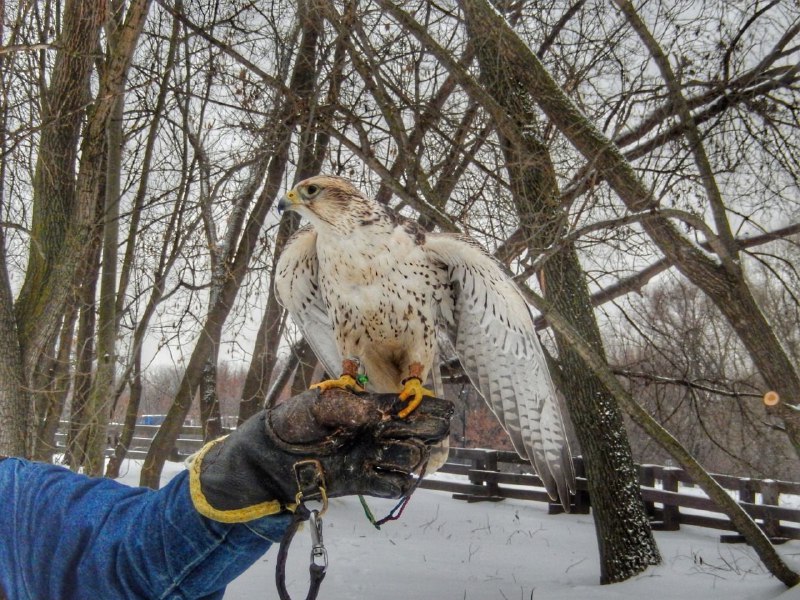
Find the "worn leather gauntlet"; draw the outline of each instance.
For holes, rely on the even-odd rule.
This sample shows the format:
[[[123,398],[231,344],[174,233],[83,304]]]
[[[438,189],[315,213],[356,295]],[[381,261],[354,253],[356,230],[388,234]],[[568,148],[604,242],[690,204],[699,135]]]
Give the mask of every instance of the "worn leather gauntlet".
[[[397,499],[408,492],[428,458],[431,446],[448,436],[453,407],[449,401],[429,397],[405,419],[398,419],[395,414],[405,405],[398,402],[396,394],[354,394],[344,390],[333,389],[324,392],[309,390],[272,409],[260,412],[228,436],[206,445],[192,462],[190,480],[193,503],[200,513],[214,520],[225,522],[242,522],[294,508],[300,493],[302,500],[357,494]]]

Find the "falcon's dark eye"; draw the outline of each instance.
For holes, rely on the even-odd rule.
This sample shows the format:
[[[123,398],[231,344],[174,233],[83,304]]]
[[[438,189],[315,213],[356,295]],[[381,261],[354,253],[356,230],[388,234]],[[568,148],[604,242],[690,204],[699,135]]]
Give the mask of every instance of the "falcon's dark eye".
[[[312,184],[306,187],[306,192],[307,196],[312,197],[318,194],[320,190],[320,187],[316,185]]]

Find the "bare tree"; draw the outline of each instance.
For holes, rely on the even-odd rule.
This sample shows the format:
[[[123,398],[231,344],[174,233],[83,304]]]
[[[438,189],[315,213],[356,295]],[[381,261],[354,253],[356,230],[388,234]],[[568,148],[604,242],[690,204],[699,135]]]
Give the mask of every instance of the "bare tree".
[[[76,171],[81,121],[89,99],[89,81],[105,13],[103,2],[68,2],[65,7],[60,49],[56,54],[49,86],[44,94],[42,120],[45,130],[41,137],[33,186],[33,220],[26,278],[15,304],[17,337],[23,367],[22,378],[31,390],[45,390],[47,378],[47,364],[52,358],[58,332],[80,268],[84,263],[102,179],[104,137],[114,100],[123,88],[127,69],[147,12],[147,2],[133,2],[129,8],[120,41],[100,80],[100,90],[87,121],[81,147],[80,169]],[[43,415],[29,413],[27,420],[29,430]],[[35,406],[46,406],[46,402],[37,402]]]
[[[516,72],[521,82],[547,115],[560,130],[581,152],[585,158],[593,160],[602,175],[630,209],[638,211],[653,208],[654,200],[615,146],[603,137],[569,100],[556,84],[538,59],[513,33],[485,1],[476,0],[473,5],[490,35],[501,37],[507,45],[502,55],[509,61],[521,60],[521,68]],[[728,248],[713,246],[723,265],[715,265],[684,240],[667,220],[656,212],[653,217],[643,221],[642,226],[669,258],[675,262],[680,270],[714,299],[716,303],[736,301],[742,303],[735,308],[721,309],[730,319],[735,312],[740,318],[749,315],[748,324],[752,326],[754,320],[764,319],[755,306],[754,312],[746,310],[752,298],[736,264],[727,266]],[[793,585],[798,579],[774,553],[744,512],[723,497],[709,476],[701,477],[703,486],[712,498],[725,503],[734,522],[755,541],[765,563],[788,585]],[[720,289],[720,279],[739,276],[738,280],[725,282],[733,285]],[[712,245],[717,240],[707,227],[702,227]],[[754,336],[737,329],[745,344]],[[684,466],[696,471],[697,462],[693,460],[684,462]],[[777,348],[767,345],[774,352],[782,351],[776,339]],[[603,368],[595,357],[594,369]],[[737,290],[735,297],[730,297],[730,288]],[[680,452],[685,460],[689,453]],[[766,337],[771,338],[767,325]]]
[[[627,579],[661,560],[639,490],[638,479],[620,410],[612,396],[565,338],[556,331],[560,371],[559,378],[585,461],[586,473],[600,549],[601,583],[610,583]],[[561,207],[553,164],[525,90],[513,85],[519,77],[512,62],[507,62],[495,36],[481,27],[482,17],[467,2],[464,6],[471,43],[476,46],[482,81],[486,89],[517,125],[515,140],[500,134],[511,193],[528,246],[528,253],[533,255],[558,243],[564,229],[567,215]],[[592,310],[588,287],[573,244],[565,243],[561,249],[546,260],[539,273],[545,297],[580,333],[583,338],[603,358],[603,343]]]

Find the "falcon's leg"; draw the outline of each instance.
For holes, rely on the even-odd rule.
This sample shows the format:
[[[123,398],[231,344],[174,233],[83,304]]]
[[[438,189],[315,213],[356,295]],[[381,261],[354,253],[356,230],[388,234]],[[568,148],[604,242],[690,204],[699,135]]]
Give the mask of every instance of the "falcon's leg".
[[[341,375],[338,379],[327,380],[311,385],[309,389],[319,389],[323,391],[334,388],[339,389],[346,389],[358,392],[364,392],[365,388],[358,382],[359,376],[358,372],[359,368],[359,361],[351,359],[343,359],[342,366],[343,371]]]
[[[398,396],[401,401],[409,400],[407,406],[397,414],[401,418],[405,418],[419,406],[425,396],[435,397],[434,392],[422,386],[421,376],[423,367],[420,363],[412,363],[409,367],[410,376],[402,381],[404,387]]]

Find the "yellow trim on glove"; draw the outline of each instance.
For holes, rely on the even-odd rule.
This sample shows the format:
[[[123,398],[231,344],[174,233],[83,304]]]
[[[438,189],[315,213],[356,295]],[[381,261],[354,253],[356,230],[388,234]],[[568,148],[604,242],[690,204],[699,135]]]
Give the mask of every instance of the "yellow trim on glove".
[[[285,510],[295,511],[296,505],[292,504],[285,505],[276,500],[267,501],[238,509],[225,510],[217,509],[210,504],[203,493],[200,479],[202,462],[207,451],[228,436],[224,436],[208,443],[194,456],[190,466],[190,495],[195,508],[202,515],[212,520],[224,523],[240,523],[279,513]]]

